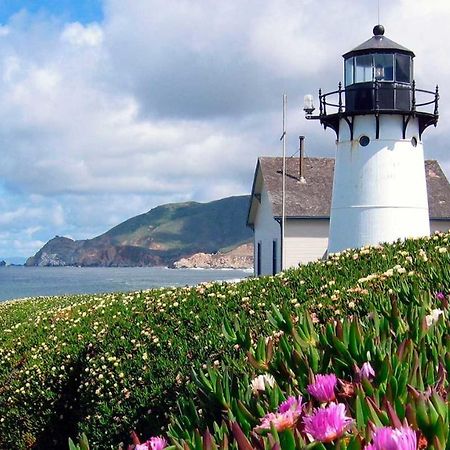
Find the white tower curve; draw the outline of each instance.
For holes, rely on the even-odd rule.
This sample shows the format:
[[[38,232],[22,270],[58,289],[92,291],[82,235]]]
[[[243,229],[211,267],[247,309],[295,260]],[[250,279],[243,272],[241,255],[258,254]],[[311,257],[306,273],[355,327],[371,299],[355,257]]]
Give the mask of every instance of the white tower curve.
[[[320,111],[318,116],[313,116],[311,109],[307,110],[306,119],[319,119],[323,126],[332,128],[337,134],[337,148],[330,219],[329,253],[385,242],[391,242],[401,238],[425,236],[430,232],[422,137],[423,131],[430,125],[436,126],[438,118],[438,88],[434,92],[417,89],[413,77],[413,52],[385,37],[383,27],[377,24],[372,38],[344,55],[344,70],[345,88],[340,83],[337,91],[324,94],[319,90]]]

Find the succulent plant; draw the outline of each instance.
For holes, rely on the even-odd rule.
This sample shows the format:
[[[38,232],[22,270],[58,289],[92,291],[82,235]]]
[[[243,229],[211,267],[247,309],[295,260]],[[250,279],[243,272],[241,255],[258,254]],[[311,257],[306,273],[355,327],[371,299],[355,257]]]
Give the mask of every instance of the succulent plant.
[[[361,448],[365,445],[369,446],[373,435],[376,449],[376,428],[389,430],[377,432],[379,437],[390,430],[411,430],[422,444],[434,450],[450,448],[449,429],[449,407],[447,399],[450,346],[448,311],[443,309],[432,324],[427,323],[426,317],[432,305],[432,294],[425,292],[416,292],[417,297],[406,304],[398,299],[406,294],[400,284],[397,294],[392,294],[386,298],[383,307],[371,310],[365,317],[348,318],[315,326],[309,314],[301,315],[295,324],[288,309],[273,308],[268,317],[274,329],[271,337],[261,337],[247,352],[249,367],[246,375],[233,378],[226,367],[211,367],[192,376],[198,388],[198,397],[202,410],[213,410],[214,427],[221,430],[220,442],[228,429],[227,445],[235,442],[240,449],[261,448],[295,449],[333,445],[337,448]],[[189,436],[180,434],[180,422],[175,418],[169,436],[185,449],[197,448],[202,437],[199,430]],[[295,415],[284,416],[279,408],[291,395],[303,395],[303,403]],[[250,332],[237,323],[233,331],[228,323],[223,326],[231,343],[243,342]],[[255,389],[251,382],[251,377],[273,377],[274,382],[255,383],[259,388]],[[327,421],[331,421],[325,433],[319,426]],[[189,414],[180,404],[181,417],[187,418]],[[215,436],[208,431],[209,441],[216,442]],[[401,435],[402,431],[392,431],[393,436]]]

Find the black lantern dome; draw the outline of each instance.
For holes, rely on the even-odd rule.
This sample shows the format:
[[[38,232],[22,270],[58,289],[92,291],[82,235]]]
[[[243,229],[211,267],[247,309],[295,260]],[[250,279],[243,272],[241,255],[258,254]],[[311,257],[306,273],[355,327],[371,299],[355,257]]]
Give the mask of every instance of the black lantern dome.
[[[365,42],[343,55],[344,61],[344,88],[340,82],[337,90],[323,94],[319,89],[319,100],[320,106],[319,115],[313,116],[314,108],[311,95],[305,96],[305,111],[307,119],[319,119],[325,128],[329,127],[335,130],[339,138],[339,126],[341,119],[345,119],[350,128],[351,135],[353,140],[353,121],[355,116],[362,115],[374,115],[376,119],[377,131],[377,139],[379,135],[379,118],[381,114],[394,114],[403,116],[403,139],[406,133],[406,128],[411,117],[417,117],[419,121],[419,135],[430,125],[436,126],[438,119],[438,88],[434,91],[427,91],[416,88],[413,76],[413,64],[414,52],[384,36],[385,31],[383,25],[376,25],[373,29],[373,36]]]
[[[351,56],[359,54],[376,53],[382,53],[386,51],[393,53],[397,52],[410,55],[413,57],[415,56],[413,52],[405,47],[399,44],[384,36],[385,30],[384,25],[376,25],[373,29],[373,36],[369,39],[357,47],[343,55],[345,59]]]

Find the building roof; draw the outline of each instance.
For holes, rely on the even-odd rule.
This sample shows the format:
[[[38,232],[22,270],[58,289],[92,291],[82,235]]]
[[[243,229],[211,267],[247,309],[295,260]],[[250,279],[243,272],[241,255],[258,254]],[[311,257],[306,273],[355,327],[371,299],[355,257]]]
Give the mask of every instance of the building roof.
[[[372,36],[372,37],[352,50],[344,54],[343,57],[346,58],[357,55],[373,53],[392,52],[396,52],[401,53],[408,54],[414,57],[414,53],[410,50],[406,48],[384,36]]]
[[[431,219],[450,219],[450,185],[438,162],[435,160],[425,160],[426,179],[428,195],[429,213]]]
[[[335,158],[304,158],[304,177],[306,182],[302,183],[299,176],[299,158],[286,158],[286,218],[330,218],[330,212]],[[253,226],[257,208],[258,200],[264,185],[272,205],[273,218],[279,218],[282,214],[282,157],[259,157],[256,169],[247,221],[248,225]],[[450,185],[437,161],[428,159],[425,164],[429,209],[430,219],[450,220]]]
[[[389,52],[395,52],[407,54],[411,55],[413,57],[415,56],[413,52],[405,47],[399,44],[384,36],[384,28],[382,28],[382,33],[378,33],[376,26],[374,29],[374,36],[350,51],[344,54],[343,57],[346,58],[357,55],[363,54]]]

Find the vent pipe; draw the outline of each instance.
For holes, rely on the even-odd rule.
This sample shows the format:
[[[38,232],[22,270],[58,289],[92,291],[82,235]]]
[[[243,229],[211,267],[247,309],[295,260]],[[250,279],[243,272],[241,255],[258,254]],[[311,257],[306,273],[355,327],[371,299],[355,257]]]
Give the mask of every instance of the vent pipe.
[[[299,136],[299,179],[300,183],[306,183],[306,180],[304,176],[304,146],[305,136]]]

